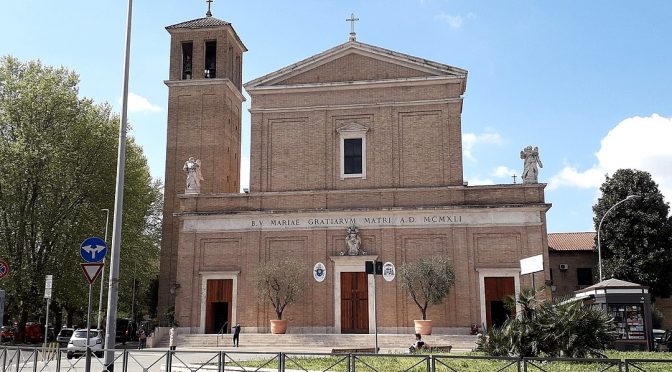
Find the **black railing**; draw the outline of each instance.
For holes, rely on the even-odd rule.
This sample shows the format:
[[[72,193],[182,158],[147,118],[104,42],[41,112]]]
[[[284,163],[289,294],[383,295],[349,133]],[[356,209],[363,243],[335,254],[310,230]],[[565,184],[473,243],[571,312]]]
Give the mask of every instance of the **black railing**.
[[[215,372],[234,371],[305,371],[312,370],[354,372],[358,371],[389,372],[424,371],[428,372],[443,371],[539,371],[574,370],[643,372],[662,371],[672,371],[672,354],[661,354],[661,359],[597,359],[496,357],[472,355],[421,354],[310,353],[286,352],[222,351],[218,350],[204,351],[154,349],[132,350],[125,349],[105,350],[94,351],[113,351],[114,372]],[[86,353],[80,358],[67,359],[67,349],[55,348],[33,348],[2,346],[0,350],[1,372],[99,372],[109,370],[105,365],[103,358],[99,358],[92,352]]]

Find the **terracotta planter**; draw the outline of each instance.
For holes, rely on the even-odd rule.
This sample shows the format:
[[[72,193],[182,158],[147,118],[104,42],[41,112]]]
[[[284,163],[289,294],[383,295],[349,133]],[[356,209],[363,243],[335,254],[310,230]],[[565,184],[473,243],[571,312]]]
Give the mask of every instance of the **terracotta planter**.
[[[415,333],[418,333],[422,335],[431,335],[432,331],[432,321],[430,320],[414,320],[415,328]]]
[[[286,333],[288,322],[287,320],[270,320],[271,324],[271,333],[274,334],[282,334]]]

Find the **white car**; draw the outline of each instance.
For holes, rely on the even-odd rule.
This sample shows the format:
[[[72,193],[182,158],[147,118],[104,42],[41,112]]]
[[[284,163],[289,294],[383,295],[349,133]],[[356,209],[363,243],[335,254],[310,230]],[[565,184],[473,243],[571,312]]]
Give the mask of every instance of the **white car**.
[[[67,358],[70,359],[84,355],[86,351],[86,347],[87,329],[79,329],[74,332],[69,341],[67,347]],[[89,340],[88,344],[96,356],[100,358],[103,354],[104,344],[104,333],[102,330],[94,329],[89,329]]]

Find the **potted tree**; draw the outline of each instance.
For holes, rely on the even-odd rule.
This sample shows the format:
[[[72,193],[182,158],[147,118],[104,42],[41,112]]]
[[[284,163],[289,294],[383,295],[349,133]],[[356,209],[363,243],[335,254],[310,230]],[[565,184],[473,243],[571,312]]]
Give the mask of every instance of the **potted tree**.
[[[433,257],[420,259],[419,261],[403,264],[399,269],[399,273],[403,287],[407,292],[409,296],[418,307],[422,316],[422,320],[414,320],[415,326],[415,332],[424,335],[430,335],[432,331],[432,325],[431,320],[427,320],[427,311],[428,305],[436,305],[441,304],[449,292],[450,288],[454,285],[455,277],[454,270],[448,258],[441,256],[435,256]]]
[[[296,261],[284,260],[279,262],[270,262],[264,266],[257,269],[255,273],[255,285],[258,295],[257,299],[261,302],[269,301],[273,307],[278,319],[271,320],[271,333],[276,334],[282,334],[286,332],[287,326],[287,320],[282,318],[286,306],[297,301],[302,293],[305,286],[306,279],[301,268]]]

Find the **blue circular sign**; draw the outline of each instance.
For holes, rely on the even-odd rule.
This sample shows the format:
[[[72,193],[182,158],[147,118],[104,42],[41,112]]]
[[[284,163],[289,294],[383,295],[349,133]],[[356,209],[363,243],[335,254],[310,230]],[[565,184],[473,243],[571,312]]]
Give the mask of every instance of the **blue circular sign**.
[[[105,258],[107,251],[107,245],[105,241],[98,237],[89,237],[81,243],[80,248],[80,256],[86,261],[92,263],[100,262]]]

